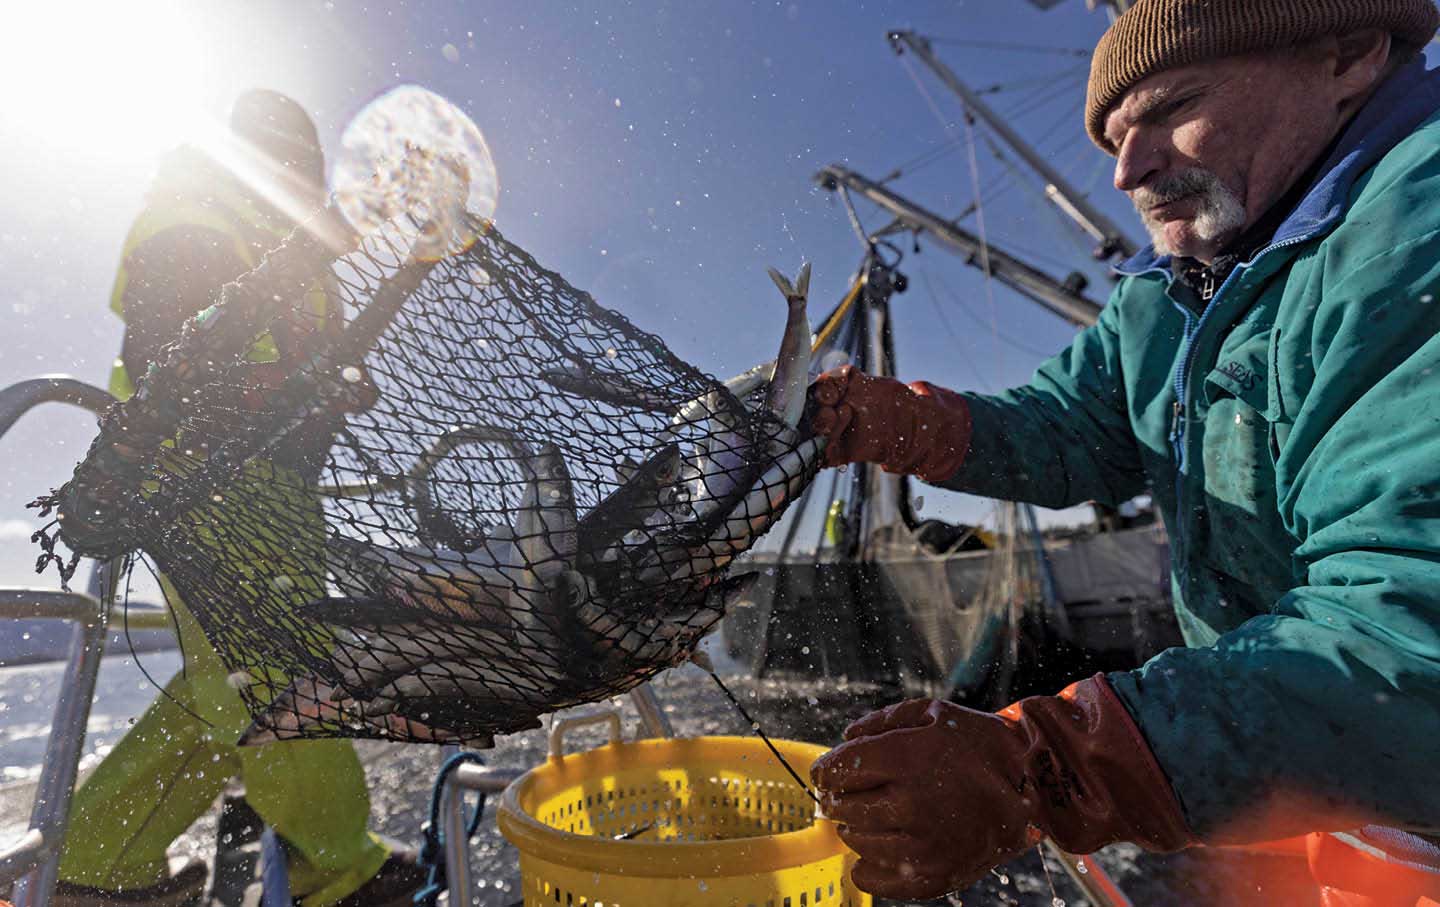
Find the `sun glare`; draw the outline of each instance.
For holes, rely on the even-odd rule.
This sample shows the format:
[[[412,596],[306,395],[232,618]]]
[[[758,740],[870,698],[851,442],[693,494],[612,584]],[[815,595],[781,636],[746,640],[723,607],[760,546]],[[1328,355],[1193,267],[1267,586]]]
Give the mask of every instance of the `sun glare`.
[[[0,55],[0,132],[9,142],[32,151],[80,152],[98,159],[125,160],[149,157],[182,141],[200,139],[207,128],[202,112],[202,91],[206,74],[206,55],[179,1],[111,2],[104,0],[50,3],[23,0],[7,7],[4,48]]]

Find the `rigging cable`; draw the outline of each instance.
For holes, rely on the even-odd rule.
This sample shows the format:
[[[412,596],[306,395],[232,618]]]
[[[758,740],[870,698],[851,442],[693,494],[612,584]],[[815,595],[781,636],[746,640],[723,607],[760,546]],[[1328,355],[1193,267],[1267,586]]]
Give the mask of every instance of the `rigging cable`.
[[[993,284],[993,276],[987,232],[971,114],[967,106],[964,111],[965,137],[968,145],[972,190],[975,200],[975,209],[977,232],[981,248],[981,264],[985,279],[986,296],[991,315],[992,334],[998,344],[999,334]],[[946,120],[928,89],[920,78],[908,56],[901,56],[901,62],[942,128],[947,131],[953,131],[953,125]],[[1003,360],[996,364],[1003,365]]]
[[[946,37],[938,37],[927,35],[924,37],[932,44],[943,44],[973,47],[982,49],[1001,50],[1019,52],[1045,53],[1089,59],[1093,54],[1092,49],[1068,48],[1009,42],[1002,42]]]
[[[1066,240],[1077,241],[1082,244],[1089,235],[1082,226],[1063,210],[1036,183],[1025,179],[1017,164],[1008,157],[988,133],[982,133],[982,139],[995,157],[1006,168],[1006,172],[1017,182],[1029,190],[1042,209],[1049,214],[1062,230],[1062,235]],[[1065,270],[1073,270],[1073,264],[1060,261],[1053,256],[1035,253],[1031,250],[1022,250],[1016,245],[1017,250],[1030,252],[1035,258],[1043,258]]]
[[[965,302],[963,297],[952,290],[941,277],[934,277],[927,271],[921,270],[920,274],[933,303],[939,313],[942,325],[959,343],[963,337],[950,321],[932,281],[939,283],[941,290],[947,298],[954,300],[957,309],[968,317],[982,326],[985,326],[985,319],[970,308]],[[1026,344],[1005,333],[999,333],[999,341],[1019,351],[1046,359],[1053,356],[1059,350],[1046,350]],[[989,379],[981,379],[982,389],[990,387]],[[974,368],[973,362],[967,359],[967,364]]]
[[[995,94],[1023,87],[1029,89],[1017,102],[1022,105],[1029,102],[1048,89],[1053,93],[1047,96],[1047,100],[1056,93],[1056,79],[1067,80],[1060,93],[1066,91],[1075,83],[1078,70],[1074,68],[1067,68],[1058,72],[1007,83],[1003,83],[977,90],[977,94]],[[918,154],[913,158],[897,166],[888,174],[877,182],[882,185],[909,174],[916,172],[935,163],[960,149],[962,143],[958,137],[949,137],[944,141]]]
[[[1005,111],[1005,115],[1011,120],[1015,120],[1040,110],[1060,99],[1071,94],[1086,81],[1086,76],[1082,76],[1068,78],[1053,86],[1051,91],[1047,92],[1042,91],[1034,93],[1028,98],[1015,104],[1013,109]]]
[[[916,172],[959,150],[961,142],[952,138],[948,138],[913,158],[897,166],[888,174],[877,182],[882,185],[897,179],[904,175]]]

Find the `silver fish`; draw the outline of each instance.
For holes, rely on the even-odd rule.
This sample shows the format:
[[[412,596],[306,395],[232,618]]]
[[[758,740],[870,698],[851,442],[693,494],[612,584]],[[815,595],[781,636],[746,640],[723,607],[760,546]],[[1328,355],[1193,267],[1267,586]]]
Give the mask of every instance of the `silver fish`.
[[[376,697],[398,679],[431,666],[464,657],[474,658],[485,652],[498,661],[514,647],[509,636],[466,627],[462,634],[452,629],[421,629],[412,622],[404,635],[386,634],[383,629],[337,632],[329,658],[340,670],[335,682],[315,676],[302,676],[291,683],[248,728],[238,743],[247,746],[306,736],[312,730],[362,726],[440,742],[474,735],[460,735]]]
[[[622,484],[579,520],[577,527],[580,552],[577,562],[583,567],[588,559],[591,563],[605,559],[622,540],[625,534],[669,503],[681,472],[682,461],[679,444],[666,444],[643,464],[622,464],[616,468],[617,478]]]
[[[477,630],[486,630],[497,655],[513,655],[517,646],[534,649],[532,663],[551,672],[564,666],[555,654],[574,620],[571,567],[579,546],[573,484],[559,448],[546,444],[523,462],[529,480],[520,506],[513,542],[485,541],[476,552],[462,553],[441,549],[396,550],[337,540],[331,546],[339,554],[332,568],[340,590],[350,596],[309,605],[308,614],[329,623],[375,628],[375,636],[340,634],[330,656],[333,663],[348,664],[337,687],[312,676],[294,681],[241,738],[249,745],[301,734],[305,728],[358,720],[373,724],[366,716],[378,713],[368,702],[398,679],[456,658],[473,659],[482,648]],[[416,623],[432,617],[465,625],[467,633],[417,634]],[[405,624],[408,634],[384,636],[383,626]],[[385,620],[386,601],[396,603],[393,620]]]
[[[344,625],[360,622],[373,627],[378,623],[343,619],[343,615],[354,611],[356,601],[389,601],[395,604],[393,623],[402,623],[422,617],[466,621],[504,621],[496,615],[508,606],[510,593],[523,576],[524,563],[521,552],[510,542],[488,540],[468,553],[421,546],[392,549],[337,537],[327,542],[328,565],[343,599],[318,601],[307,607],[308,615],[323,622]]]
[[[785,297],[787,304],[787,319],[774,371],[770,378],[765,400],[766,406],[779,417],[783,424],[792,429],[798,426],[805,403],[810,369],[811,349],[811,335],[806,312],[811,271],[810,264],[806,263],[802,266],[794,286],[774,268],[769,269],[770,276]]]
[[[694,546],[654,546],[651,555],[637,569],[638,584],[649,585],[685,581],[713,574],[749,548],[780,516],[784,508],[798,497],[813,479],[819,467],[823,440],[812,438],[774,460],[770,466],[753,484],[744,496],[725,516],[706,539]]]
[[[637,409],[658,413],[670,412],[675,408],[676,400],[662,391],[634,383],[619,375],[603,374],[573,364],[541,371],[539,376],[552,386],[564,392],[587,399],[603,402],[620,409],[633,410]]]

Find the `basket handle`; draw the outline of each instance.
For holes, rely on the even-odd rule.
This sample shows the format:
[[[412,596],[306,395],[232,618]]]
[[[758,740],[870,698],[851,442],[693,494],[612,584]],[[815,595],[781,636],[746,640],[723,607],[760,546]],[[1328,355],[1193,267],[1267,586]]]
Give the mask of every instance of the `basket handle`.
[[[556,722],[549,735],[549,758],[558,759],[564,755],[563,742],[565,734],[572,729],[603,723],[608,723],[610,744],[620,743],[622,739],[620,712],[613,710],[606,711],[564,719]]]

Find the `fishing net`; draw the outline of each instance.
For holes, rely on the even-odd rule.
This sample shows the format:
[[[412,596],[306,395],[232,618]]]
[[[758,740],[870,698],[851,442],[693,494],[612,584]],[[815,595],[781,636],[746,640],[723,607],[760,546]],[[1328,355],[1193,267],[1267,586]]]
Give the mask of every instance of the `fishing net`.
[[[243,741],[336,736],[484,744],[491,735],[537,726],[541,713],[621,693],[685,659],[752,579],[726,571],[813,477],[820,449],[765,407],[763,381],[719,382],[681,361],[661,342],[546,269],[488,222],[466,215],[441,229],[395,218],[337,257],[332,227],[299,230],[256,269],[223,289],[217,305],[197,315],[146,376],[136,397],[112,410],[72,482],[39,503],[59,510],[58,530],[43,533],[47,559],[59,560],[57,541],[88,557],[140,549],[163,571],[225,661],[255,720]],[[246,355],[258,333],[304,339],[305,356],[257,365]],[[326,330],[313,309],[317,287],[345,312],[343,330]]]

